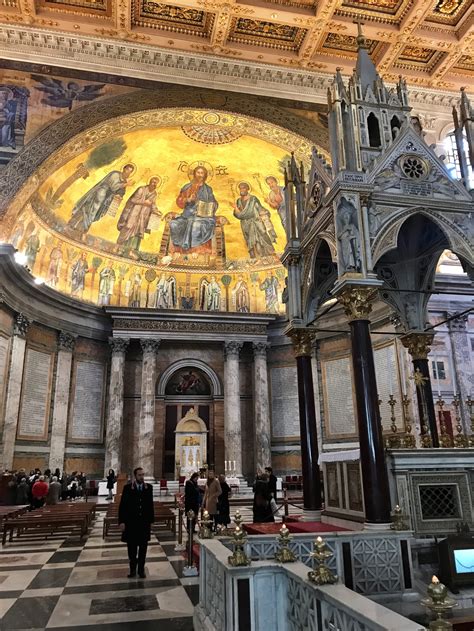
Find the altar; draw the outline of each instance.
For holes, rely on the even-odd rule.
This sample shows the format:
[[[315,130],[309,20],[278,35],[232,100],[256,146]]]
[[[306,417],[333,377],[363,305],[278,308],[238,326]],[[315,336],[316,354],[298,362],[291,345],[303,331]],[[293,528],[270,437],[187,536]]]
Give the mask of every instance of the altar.
[[[207,428],[205,423],[197,414],[195,408],[191,408],[177,424],[175,432],[175,456],[176,470],[179,477],[183,476],[188,477],[195,471],[199,471],[200,467],[207,462]]]

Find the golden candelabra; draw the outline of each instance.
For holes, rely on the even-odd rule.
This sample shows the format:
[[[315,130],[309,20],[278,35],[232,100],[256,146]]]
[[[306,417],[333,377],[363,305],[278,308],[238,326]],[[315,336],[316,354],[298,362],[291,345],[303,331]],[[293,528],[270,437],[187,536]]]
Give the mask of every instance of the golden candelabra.
[[[398,434],[398,428],[397,428],[395,412],[396,401],[392,393],[391,395],[390,393],[388,403],[391,409],[390,415],[391,423],[391,430],[392,434],[388,438],[388,443],[389,447],[393,449],[400,448],[402,445],[402,438]]]
[[[412,377],[410,377],[414,382],[417,392],[422,403],[422,409],[420,421],[420,443],[423,448],[432,448],[432,439],[429,430],[428,415],[424,387],[428,380],[428,377],[424,376],[418,367],[417,367]]]
[[[391,514],[391,518],[392,522],[390,526],[392,530],[401,531],[408,529],[408,525],[404,514],[400,506],[396,505],[393,510]]]
[[[316,568],[308,573],[308,580],[318,585],[333,584],[337,582],[338,578],[326,564],[326,563],[333,555],[333,553],[329,551],[323,539],[319,535],[313,544],[313,551],[310,555]]]
[[[474,401],[471,396],[470,394],[468,398],[466,401],[466,403],[469,409],[470,422],[471,428],[471,432],[469,438],[469,445],[470,447],[474,447],[474,411],[473,413],[474,407]]]
[[[453,447],[453,442],[451,436],[448,434],[443,411],[445,402],[439,394],[436,403],[438,410],[438,415],[440,426],[440,446],[446,448]]]
[[[469,441],[464,431],[463,430],[460,412],[461,401],[460,400],[458,394],[455,394],[453,400],[453,405],[455,409],[456,433],[454,437],[454,446],[460,448],[464,448],[469,446]]]
[[[244,548],[247,538],[245,531],[239,526],[236,526],[233,536],[233,554],[228,557],[228,564],[234,567],[238,567],[249,566],[252,562],[245,552]]]
[[[203,515],[200,521],[199,535],[198,535],[200,539],[212,539],[214,536],[212,531],[213,523],[213,518],[209,514],[208,510],[204,510]]]
[[[233,520],[236,526],[236,527],[240,527],[242,523],[243,519],[239,510],[237,510],[234,517],[234,520]]]
[[[402,400],[404,423],[405,435],[402,440],[404,448],[416,448],[416,441],[415,437],[412,433],[413,428],[410,415],[409,408],[411,401],[406,394],[403,394]]]
[[[421,604],[428,608],[437,618],[430,623],[429,628],[432,631],[448,631],[453,628],[452,624],[445,619],[445,615],[453,608],[457,606],[457,602],[448,596],[448,591],[445,585],[442,584],[436,576],[432,576],[432,581],[428,587],[427,592],[427,597],[421,600]]]
[[[289,545],[292,538],[288,529],[285,524],[284,524],[280,530],[279,536],[277,540],[278,542],[278,549],[275,554],[275,560],[281,563],[285,563],[297,561],[294,552],[290,549]]]

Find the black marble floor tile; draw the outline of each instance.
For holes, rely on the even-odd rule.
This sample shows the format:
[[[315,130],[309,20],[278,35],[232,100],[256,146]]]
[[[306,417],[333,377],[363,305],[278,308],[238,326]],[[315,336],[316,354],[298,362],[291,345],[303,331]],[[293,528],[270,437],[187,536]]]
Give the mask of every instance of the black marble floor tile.
[[[91,602],[89,613],[91,615],[123,613],[130,612],[154,610],[160,609],[156,596],[152,595],[138,595],[136,596],[128,596],[99,599],[93,599]]]
[[[87,537],[79,541],[78,537],[77,537],[66,540],[59,546],[62,550],[62,548],[77,547],[83,547],[87,541]]]
[[[44,629],[57,603],[59,596],[44,596],[37,597],[18,599],[6,613],[1,622],[1,630],[8,631],[16,629]]]
[[[196,606],[199,602],[199,585],[195,584],[197,585],[185,585],[183,586],[191,601],[194,606]]]
[[[0,599],[13,598],[19,598],[23,592],[23,590],[13,590],[7,591],[0,589]],[[2,629],[0,625],[0,630]]]
[[[68,580],[72,570],[72,568],[60,568],[58,569],[44,569],[39,572],[28,586],[28,589],[38,589],[60,587],[64,587]]]
[[[167,587],[179,586],[180,582],[179,579],[173,579],[151,580],[147,579],[146,581],[134,580],[130,580],[125,583],[104,584],[100,585],[72,586],[66,587],[63,591],[63,595],[106,592],[115,591],[124,591],[136,589]]]
[[[188,564],[187,563],[183,558],[182,562],[181,560],[177,561],[173,560],[169,561],[176,573],[178,577],[183,577],[183,571],[184,567]]]
[[[169,618],[154,620],[138,621],[106,624],[96,625],[94,624],[70,627],[55,627],[53,631],[145,631],[194,631],[193,621],[191,616],[185,617]]]
[[[78,558],[82,551],[83,550],[61,550],[52,555],[47,564],[56,563],[69,563],[76,562]]]

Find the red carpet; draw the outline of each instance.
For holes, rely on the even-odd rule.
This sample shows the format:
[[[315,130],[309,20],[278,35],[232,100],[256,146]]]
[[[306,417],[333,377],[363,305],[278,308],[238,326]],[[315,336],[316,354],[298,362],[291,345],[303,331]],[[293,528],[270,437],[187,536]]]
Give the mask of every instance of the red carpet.
[[[328,533],[342,531],[348,531],[348,529],[330,524],[319,522],[287,522],[286,525],[290,533]],[[244,524],[244,528],[249,535],[266,534],[278,534],[282,526],[282,523],[259,523],[255,524]]]

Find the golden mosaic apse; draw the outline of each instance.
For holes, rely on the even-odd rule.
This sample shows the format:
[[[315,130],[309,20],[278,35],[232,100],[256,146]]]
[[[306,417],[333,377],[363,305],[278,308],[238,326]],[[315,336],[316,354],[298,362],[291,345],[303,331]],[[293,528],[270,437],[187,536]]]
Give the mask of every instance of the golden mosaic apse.
[[[21,210],[10,232],[10,240],[26,257],[31,273],[55,289],[99,305],[194,309],[214,311],[261,312],[280,313],[285,309],[281,299],[285,276],[280,260],[286,241],[283,184],[283,170],[293,150],[308,150],[306,141],[267,123],[244,117],[212,111],[175,111],[156,114],[166,126],[150,127],[151,118],[141,114],[86,133],[81,140],[61,149],[33,180],[40,184]],[[112,129],[123,130],[124,126],[133,130],[111,135]],[[88,148],[78,152],[81,143]]]

